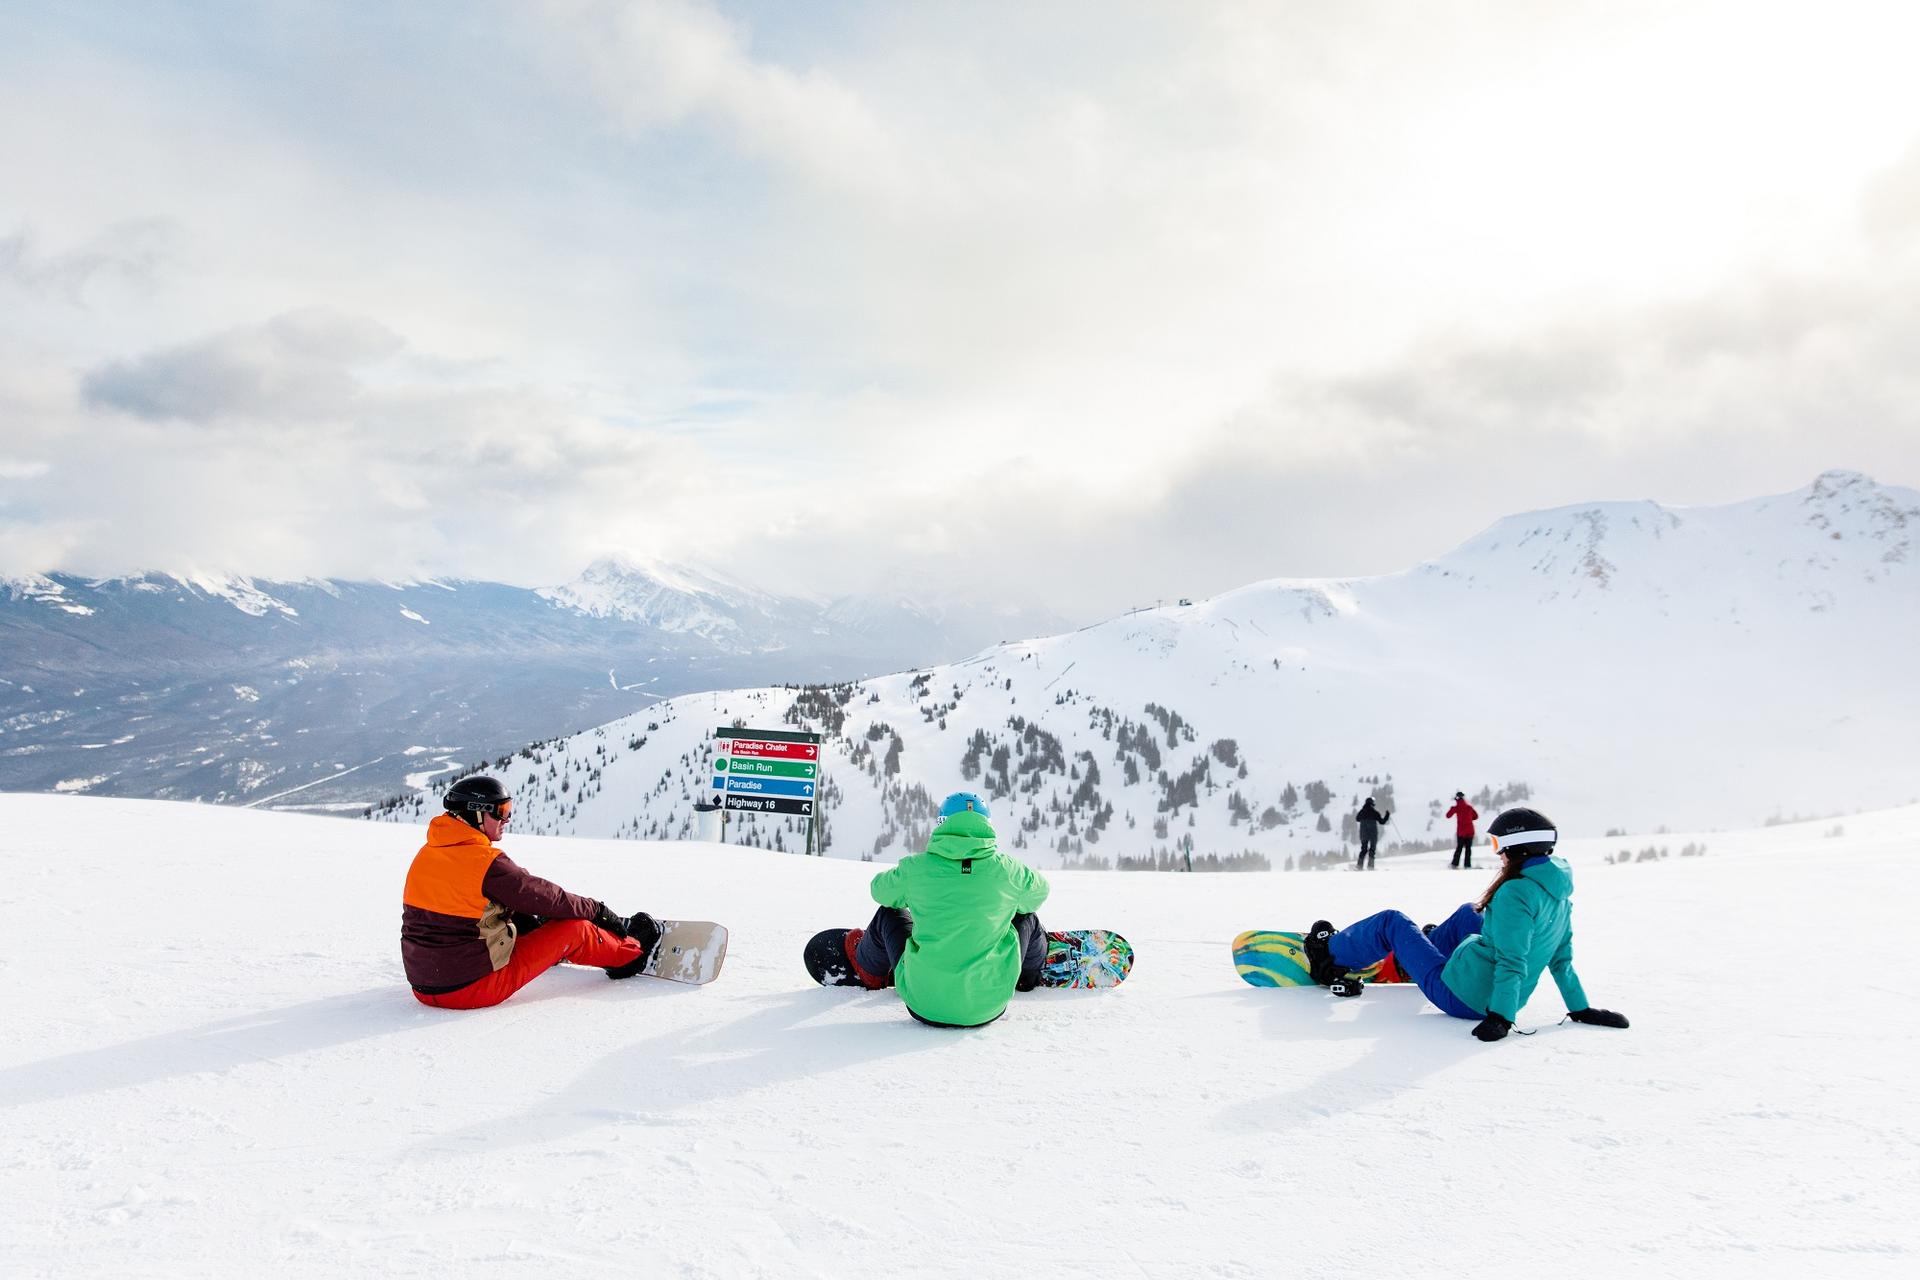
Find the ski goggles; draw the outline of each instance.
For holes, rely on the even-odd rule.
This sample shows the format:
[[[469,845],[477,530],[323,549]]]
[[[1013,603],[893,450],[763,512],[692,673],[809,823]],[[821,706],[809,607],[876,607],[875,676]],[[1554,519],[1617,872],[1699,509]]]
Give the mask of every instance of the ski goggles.
[[[1489,839],[1492,850],[1497,853],[1504,847],[1522,846],[1532,844],[1549,844],[1557,842],[1557,830],[1544,830],[1515,832],[1503,837],[1490,835]]]
[[[513,802],[509,799],[491,807],[487,812],[499,822],[504,824],[510,821],[513,807]]]

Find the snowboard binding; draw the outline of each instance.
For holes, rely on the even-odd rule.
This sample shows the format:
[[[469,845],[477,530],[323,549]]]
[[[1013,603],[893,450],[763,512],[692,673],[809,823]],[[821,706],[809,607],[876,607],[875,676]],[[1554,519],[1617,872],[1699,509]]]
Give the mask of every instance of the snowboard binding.
[[[1309,972],[1315,982],[1324,987],[1333,995],[1344,998],[1360,997],[1364,990],[1364,984],[1360,978],[1351,974],[1331,957],[1329,944],[1335,930],[1329,921],[1319,919],[1304,936],[1304,948],[1308,962]]]

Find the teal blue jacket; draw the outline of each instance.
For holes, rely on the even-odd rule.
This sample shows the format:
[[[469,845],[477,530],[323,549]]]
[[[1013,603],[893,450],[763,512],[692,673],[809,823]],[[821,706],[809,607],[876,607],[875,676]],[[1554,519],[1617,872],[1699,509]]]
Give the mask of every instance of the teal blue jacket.
[[[905,857],[896,866],[877,875],[870,886],[873,899],[883,906],[905,909],[912,917],[911,936],[894,973],[896,987],[907,1007],[924,1019],[956,1026],[975,1026],[994,1020],[1006,1009],[1020,973],[1022,958],[1012,920],[1016,913],[1034,913],[1047,898],[1049,885],[1038,872],[997,850],[995,834],[987,819],[971,809],[946,818],[934,829],[926,852]]]
[[[1518,878],[1501,887],[1488,906],[1481,932],[1466,939],[1451,955],[1442,973],[1444,984],[1464,1002],[1483,1013],[1498,1013],[1512,1022],[1535,988],[1544,969],[1550,970],[1569,1011],[1588,1008],[1588,1001],[1573,967],[1571,916],[1572,875],[1568,864],[1557,855],[1533,859]]]

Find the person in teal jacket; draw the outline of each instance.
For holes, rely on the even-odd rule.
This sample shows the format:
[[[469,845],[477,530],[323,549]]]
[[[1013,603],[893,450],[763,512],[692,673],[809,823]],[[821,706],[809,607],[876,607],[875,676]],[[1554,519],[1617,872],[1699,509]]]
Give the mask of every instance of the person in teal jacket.
[[[999,851],[985,801],[970,793],[956,793],[945,800],[926,852],[908,856],[873,879],[870,891],[879,908],[866,929],[849,931],[845,948],[858,978],[869,989],[895,985],[912,1017],[935,1026],[974,1027],[1000,1018],[1014,992],[1036,986],[1047,950],[1047,937],[1035,914],[1050,890],[1040,873]]]
[[[1501,871],[1477,903],[1462,904],[1444,923],[1421,930],[1401,911],[1386,910],[1336,932],[1327,921],[1316,921],[1305,940],[1311,976],[1338,996],[1358,996],[1365,987],[1349,974],[1366,969],[1391,953],[1399,969],[1440,1009],[1455,1017],[1479,1020],[1472,1034],[1486,1043],[1504,1038],[1544,972],[1550,972],[1575,1022],[1625,1029],[1625,1016],[1590,1005],[1573,964],[1571,913],[1572,874],[1565,860],[1553,855],[1558,833],[1550,819],[1530,808],[1503,811],[1487,829],[1492,847],[1501,859]]]

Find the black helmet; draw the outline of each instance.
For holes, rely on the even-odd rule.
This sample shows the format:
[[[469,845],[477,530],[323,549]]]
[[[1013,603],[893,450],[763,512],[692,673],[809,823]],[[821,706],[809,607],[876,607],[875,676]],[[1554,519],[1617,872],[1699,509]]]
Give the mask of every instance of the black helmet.
[[[1499,851],[1524,850],[1528,855],[1551,853],[1557,841],[1557,830],[1551,819],[1533,808],[1511,808],[1499,814],[1487,828],[1488,835],[1493,838]]]
[[[511,795],[500,781],[488,775],[474,775],[462,779],[449,786],[444,796],[443,803],[445,809],[464,818],[474,812],[496,813],[499,807],[511,801]]]

